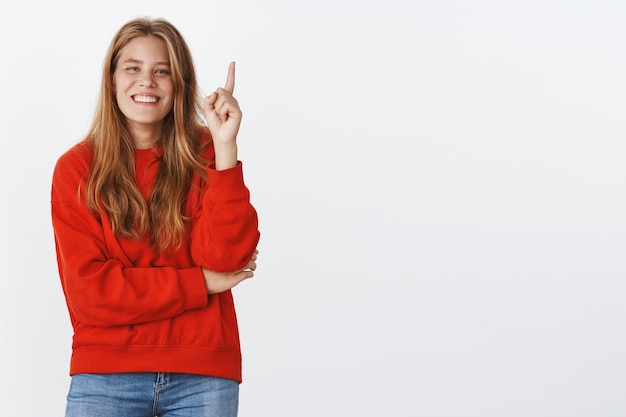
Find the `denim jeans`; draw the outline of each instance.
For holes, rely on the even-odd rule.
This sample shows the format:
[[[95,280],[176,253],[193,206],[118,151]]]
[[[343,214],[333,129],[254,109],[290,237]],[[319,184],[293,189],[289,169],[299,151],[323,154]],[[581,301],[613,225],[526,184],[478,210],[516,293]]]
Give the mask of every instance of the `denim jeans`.
[[[77,374],[72,377],[69,393],[67,399],[66,417],[219,417],[237,417],[238,406],[239,383],[233,380],[199,375],[168,373],[123,373],[121,374]]]

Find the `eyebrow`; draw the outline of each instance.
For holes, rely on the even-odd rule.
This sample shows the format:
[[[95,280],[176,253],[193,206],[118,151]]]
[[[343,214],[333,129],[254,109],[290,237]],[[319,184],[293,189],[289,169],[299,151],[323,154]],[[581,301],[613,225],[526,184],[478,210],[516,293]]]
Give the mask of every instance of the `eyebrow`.
[[[134,63],[138,64],[142,64],[144,63],[143,61],[131,58],[130,58],[123,61],[122,64]],[[163,65],[168,66],[171,64],[167,61],[159,61],[154,64],[156,65]]]

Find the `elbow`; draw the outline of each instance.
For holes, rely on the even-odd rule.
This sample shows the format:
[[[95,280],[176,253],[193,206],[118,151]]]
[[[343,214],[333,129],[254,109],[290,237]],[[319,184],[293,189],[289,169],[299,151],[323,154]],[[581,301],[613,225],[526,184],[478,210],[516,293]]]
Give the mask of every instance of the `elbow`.
[[[195,259],[198,264],[213,271],[220,272],[233,272],[238,271],[246,267],[246,266],[252,258],[257,247],[261,234],[257,231],[248,241],[238,241],[237,244],[214,246],[208,250],[202,259]]]

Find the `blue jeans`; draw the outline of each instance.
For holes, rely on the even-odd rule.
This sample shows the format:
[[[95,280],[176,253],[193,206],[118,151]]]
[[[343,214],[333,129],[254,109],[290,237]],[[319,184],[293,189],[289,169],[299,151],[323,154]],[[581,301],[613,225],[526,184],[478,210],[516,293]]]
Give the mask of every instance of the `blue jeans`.
[[[69,393],[67,399],[66,417],[221,417],[236,417],[238,408],[239,383],[233,380],[199,375],[168,373],[123,373],[121,374],[77,374],[72,377]]]

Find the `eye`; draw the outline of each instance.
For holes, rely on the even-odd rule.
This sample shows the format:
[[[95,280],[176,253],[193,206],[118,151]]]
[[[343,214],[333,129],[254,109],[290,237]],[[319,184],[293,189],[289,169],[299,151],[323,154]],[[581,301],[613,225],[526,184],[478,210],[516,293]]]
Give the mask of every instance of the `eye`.
[[[155,74],[160,75],[169,75],[170,73],[170,71],[166,69],[157,69],[156,71],[155,69]]]
[[[135,66],[132,66],[127,68],[127,71],[132,72],[138,72],[139,70],[139,68]]]

